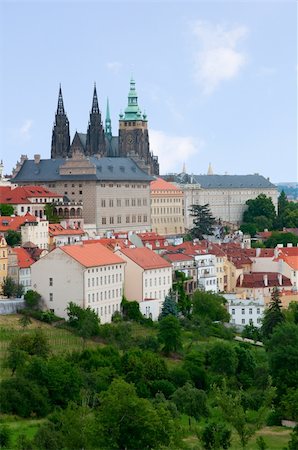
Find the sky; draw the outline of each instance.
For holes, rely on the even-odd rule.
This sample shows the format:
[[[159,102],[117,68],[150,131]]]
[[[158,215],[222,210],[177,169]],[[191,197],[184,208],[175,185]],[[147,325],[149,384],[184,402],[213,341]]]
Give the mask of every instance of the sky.
[[[9,174],[22,153],[32,159],[35,153],[45,159],[50,158],[51,138],[60,82],[72,138],[75,132],[86,132],[91,107],[94,81],[96,85],[103,121],[105,117],[107,96],[109,100],[113,135],[118,135],[119,112],[125,110],[131,77],[135,78],[139,107],[147,113],[151,151],[159,157],[161,174],[181,172],[184,163],[187,173],[200,174],[207,173],[209,162],[216,174],[247,174],[260,173],[274,182],[296,182],[297,177],[297,5],[295,0],[271,1],[166,1],[41,1],[0,1],[0,156],[4,164],[4,173]]]

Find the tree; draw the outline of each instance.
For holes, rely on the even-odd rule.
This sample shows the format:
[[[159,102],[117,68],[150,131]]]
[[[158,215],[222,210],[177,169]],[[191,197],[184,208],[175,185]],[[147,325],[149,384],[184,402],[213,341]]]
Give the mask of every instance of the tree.
[[[297,450],[298,446],[298,425],[296,425],[292,432],[290,436],[290,441],[288,442],[288,446],[287,450]]]
[[[142,321],[143,317],[142,313],[140,311],[139,303],[136,301],[128,301],[123,295],[123,298],[121,304],[122,312],[124,320],[132,320],[138,322]]]
[[[7,244],[11,247],[19,246],[21,243],[21,233],[13,230],[8,230],[5,237]]]
[[[227,428],[225,424],[215,421],[211,421],[205,426],[200,436],[203,444],[204,449],[209,450],[228,449],[231,445],[231,431]]]
[[[32,290],[28,290],[24,296],[25,304],[27,308],[32,309],[38,309],[40,305],[41,295],[36,291]]]
[[[47,203],[44,208],[44,212],[46,217],[50,224],[51,223],[57,223],[59,222],[59,218],[57,214],[55,214],[54,207],[54,206],[55,205]]]
[[[274,205],[272,201],[271,197],[268,197],[264,194],[260,194],[254,199],[250,199],[245,202],[248,207],[246,211],[244,211],[243,218],[243,224],[253,224],[256,226],[257,230],[261,231],[265,228],[272,229],[273,225],[276,218],[276,213]]]
[[[250,324],[245,325],[241,334],[242,337],[245,338],[251,339],[255,341],[260,341],[262,336],[259,328],[253,325],[253,323],[248,323]]]
[[[202,417],[206,417],[208,415],[207,400],[207,396],[205,392],[194,387],[191,383],[187,382],[184,386],[179,388],[175,391],[171,397],[171,400],[175,403],[177,408],[181,413],[186,414],[193,417],[198,420]]]
[[[14,209],[12,205],[6,204],[0,204],[0,215],[3,216],[12,216],[14,213]]]
[[[268,308],[265,312],[263,317],[261,330],[262,334],[265,338],[269,338],[271,335],[275,327],[283,322],[285,318],[281,308],[281,302],[278,289],[277,287],[274,287],[271,296],[271,300]]]
[[[96,313],[89,307],[85,309],[79,306],[72,302],[70,302],[67,307],[68,323],[70,326],[77,330],[78,334],[82,336],[83,340],[99,334],[99,319]]]
[[[189,230],[189,232],[192,238],[197,238],[202,240],[204,235],[213,235],[213,227],[216,221],[211,212],[209,208],[209,204],[204,205],[191,205],[189,209],[191,217],[194,217],[193,224],[194,224],[193,228]]]
[[[184,317],[188,317],[190,316],[191,308],[191,303],[190,296],[186,294],[184,286],[184,282],[186,279],[186,275],[182,272],[176,271],[175,274],[176,281],[173,285],[173,291],[178,295],[178,299],[177,306],[179,311]]]
[[[268,353],[270,372],[273,378],[274,385],[278,387],[279,392],[286,393],[289,388],[297,388],[298,372],[298,325],[284,322],[273,330],[273,333],[270,339],[266,343],[266,349]]]
[[[0,449],[5,448],[9,449],[11,444],[11,439],[12,433],[10,428],[5,424],[0,424]]]
[[[163,303],[162,308],[161,315],[160,313],[159,320],[160,320],[168,316],[168,315],[172,315],[176,317],[178,316],[178,312],[175,293],[171,290],[170,290]]]
[[[278,232],[274,231],[276,232],[272,232],[271,236],[265,241],[265,246],[268,248],[275,248],[278,244],[282,244],[286,247],[288,243],[292,243],[293,245],[297,245],[298,243],[298,235],[297,237],[294,233],[288,232],[286,233],[282,232]]]
[[[98,420],[102,431],[98,435],[99,437],[98,448],[109,449],[124,449],[128,450],[145,449],[157,449],[165,446],[173,448],[177,448],[176,442],[174,442],[177,426],[169,411],[162,402],[153,404],[149,401],[145,399],[137,397],[134,386],[120,379],[115,379],[111,384],[108,390],[100,394],[100,404],[98,416]]]
[[[226,375],[231,376],[235,374],[238,362],[237,355],[234,349],[231,345],[224,342],[219,342],[214,344],[211,348],[208,353],[208,358],[211,369],[213,372]]]
[[[205,292],[197,290],[193,296],[193,316],[198,316],[199,318],[206,319],[213,321],[229,322],[230,316],[225,307],[226,300],[223,296],[209,292]]]
[[[159,323],[159,329],[158,336],[159,340],[163,343],[163,350],[166,355],[172,352],[175,352],[180,349],[182,345],[181,328],[178,320],[174,315],[169,315],[163,319]]]
[[[24,291],[24,287],[22,285],[18,284],[10,277],[7,277],[3,280],[2,285],[2,291],[3,295],[9,298],[14,297],[18,297],[19,299],[22,295]]]

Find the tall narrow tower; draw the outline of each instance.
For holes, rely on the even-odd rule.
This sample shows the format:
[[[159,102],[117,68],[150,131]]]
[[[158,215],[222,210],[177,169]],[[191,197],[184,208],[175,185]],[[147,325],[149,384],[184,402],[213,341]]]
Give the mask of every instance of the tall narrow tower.
[[[70,153],[70,143],[69,122],[66,114],[64,108],[62,93],[61,84],[59,90],[57,111],[55,116],[55,120],[52,133],[51,154],[51,159],[58,158],[66,158]]]
[[[92,104],[92,108],[90,114],[90,118],[88,126],[87,134],[86,149],[86,154],[89,155],[99,154],[103,156],[106,154],[105,141],[104,131],[101,118],[101,113],[99,108],[97,94],[96,90],[96,86],[94,83],[94,88]]]

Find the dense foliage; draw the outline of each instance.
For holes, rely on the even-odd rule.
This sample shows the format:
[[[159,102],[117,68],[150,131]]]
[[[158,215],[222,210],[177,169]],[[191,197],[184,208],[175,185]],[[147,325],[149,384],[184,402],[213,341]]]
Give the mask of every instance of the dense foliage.
[[[214,217],[213,217],[208,204],[202,205],[194,205],[196,204],[190,206],[189,210],[190,212],[190,216],[194,218],[193,221],[193,228],[188,231],[192,239],[197,238],[201,240],[207,235],[213,235],[213,228],[216,222]]]

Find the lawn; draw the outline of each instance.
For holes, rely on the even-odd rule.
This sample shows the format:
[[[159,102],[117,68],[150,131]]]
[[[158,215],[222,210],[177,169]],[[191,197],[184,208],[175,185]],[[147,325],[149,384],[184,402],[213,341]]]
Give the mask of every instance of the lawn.
[[[8,426],[12,433],[11,438],[11,449],[16,448],[17,440],[20,435],[25,435],[27,438],[32,439],[36,433],[39,427],[47,419],[22,419],[12,416],[1,416],[0,423]]]

